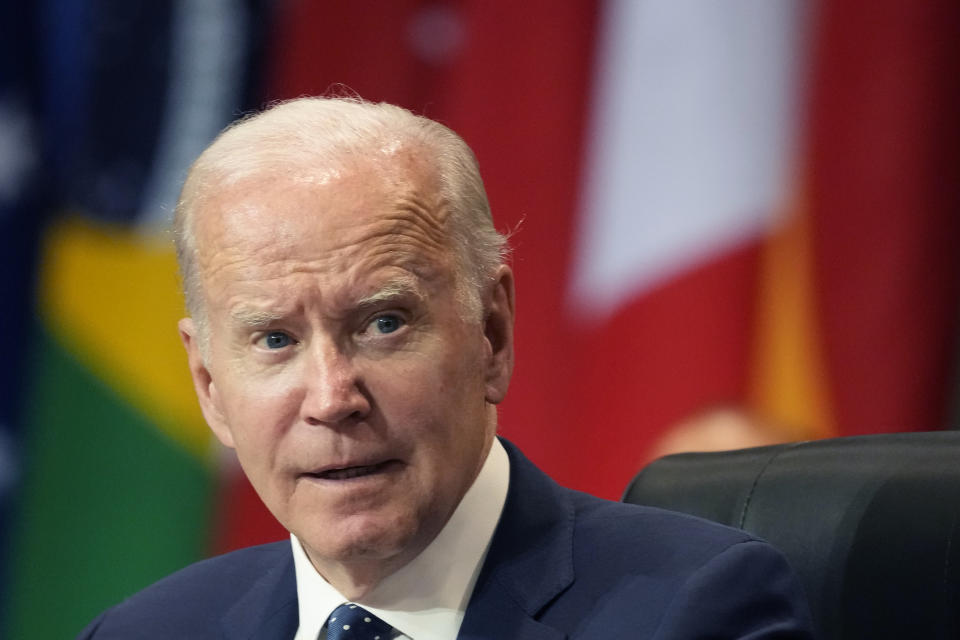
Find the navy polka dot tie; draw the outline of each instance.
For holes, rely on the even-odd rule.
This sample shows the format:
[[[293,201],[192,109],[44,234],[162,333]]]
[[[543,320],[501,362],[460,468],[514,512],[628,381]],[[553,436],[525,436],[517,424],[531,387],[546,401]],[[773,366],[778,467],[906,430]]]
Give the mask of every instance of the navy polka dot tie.
[[[326,640],[390,640],[392,636],[392,627],[366,610],[354,604],[344,604],[336,608],[327,620],[327,631]]]

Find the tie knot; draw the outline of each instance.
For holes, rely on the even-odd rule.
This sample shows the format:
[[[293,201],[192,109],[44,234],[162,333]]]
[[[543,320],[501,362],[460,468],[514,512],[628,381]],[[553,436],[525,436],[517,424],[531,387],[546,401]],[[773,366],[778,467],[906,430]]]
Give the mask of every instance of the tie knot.
[[[327,633],[326,640],[389,640],[392,636],[392,627],[358,605],[348,603],[337,607],[331,614],[327,621]]]

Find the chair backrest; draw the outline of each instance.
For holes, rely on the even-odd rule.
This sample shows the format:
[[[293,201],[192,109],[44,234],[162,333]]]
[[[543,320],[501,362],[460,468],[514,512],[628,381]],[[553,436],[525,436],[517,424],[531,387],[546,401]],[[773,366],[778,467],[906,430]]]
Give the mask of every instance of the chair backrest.
[[[814,620],[825,639],[960,639],[960,431],[946,432],[889,434],[839,438],[723,452],[679,454],[665,457],[646,466],[628,486],[623,501],[685,512],[746,530],[772,543],[785,553],[806,588]]]

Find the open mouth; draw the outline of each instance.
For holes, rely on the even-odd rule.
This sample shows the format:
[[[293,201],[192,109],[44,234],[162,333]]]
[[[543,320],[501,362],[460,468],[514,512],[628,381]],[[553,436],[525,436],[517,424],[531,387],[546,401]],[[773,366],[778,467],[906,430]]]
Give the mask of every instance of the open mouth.
[[[397,461],[389,460],[383,462],[371,465],[355,466],[328,469],[318,472],[305,474],[311,477],[327,480],[346,480],[364,477],[379,473],[384,471]]]

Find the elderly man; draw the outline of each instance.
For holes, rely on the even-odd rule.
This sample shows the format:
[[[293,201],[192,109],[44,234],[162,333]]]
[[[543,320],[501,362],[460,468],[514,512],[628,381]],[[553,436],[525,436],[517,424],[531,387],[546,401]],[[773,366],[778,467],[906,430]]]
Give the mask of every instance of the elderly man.
[[[219,440],[236,451],[243,469],[271,513],[291,532],[291,539],[214,558],[183,569],[99,616],[81,636],[95,638],[409,638],[420,640],[467,638],[807,638],[806,608],[791,572],[778,552],[743,533],[677,514],[603,501],[556,486],[507,442],[496,439],[497,405],[507,393],[513,362],[514,283],[505,259],[505,239],[495,231],[474,157],[463,141],[444,126],[390,105],[343,99],[306,98],[282,104],[230,127],[195,162],[185,183],[176,218],[176,236],[189,313],[178,325],[203,414]]]

